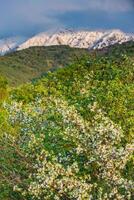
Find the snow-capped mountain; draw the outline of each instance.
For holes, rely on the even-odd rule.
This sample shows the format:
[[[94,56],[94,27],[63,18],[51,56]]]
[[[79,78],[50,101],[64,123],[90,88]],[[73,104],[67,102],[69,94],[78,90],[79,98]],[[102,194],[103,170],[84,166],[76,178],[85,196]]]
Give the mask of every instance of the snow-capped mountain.
[[[129,41],[132,41],[130,40],[134,41],[134,35],[130,35],[130,34],[128,35],[124,33],[119,30],[115,30],[113,31],[104,33],[103,36],[96,41],[91,48],[94,49],[101,49],[108,46],[113,45],[118,43],[119,44]]]
[[[42,46],[61,45],[68,45],[72,47],[82,48],[95,49],[100,49],[113,44],[126,42],[130,40],[134,40],[134,36],[133,35],[129,35],[124,33],[119,30],[107,31],[108,32],[102,31],[78,31],[65,30],[61,31],[53,33],[42,33],[35,36],[31,38],[21,45],[19,46],[18,50],[20,50],[28,48],[34,46]]]
[[[17,49],[20,50],[34,46],[43,46],[60,45],[68,45],[72,47],[84,48],[88,48],[94,44],[96,40],[100,39],[103,35],[103,32],[98,32],[82,31],[78,31],[65,30],[53,33],[42,33],[35,36],[31,38],[21,45],[19,45],[21,46]]]
[[[127,34],[120,31],[121,30],[103,31],[81,31],[63,30],[59,30],[61,31],[51,32],[46,32],[38,34],[33,37],[28,39],[24,42],[24,37],[23,39],[18,37],[6,39],[7,40],[0,40],[0,55],[3,55],[14,50],[20,50],[35,46],[43,46],[62,45],[68,45],[71,47],[83,48],[92,49],[101,49],[108,46],[118,43],[120,44],[121,43],[126,42],[132,40],[134,41],[134,35]]]
[[[24,38],[20,37],[10,37],[12,38],[0,39],[0,55],[4,55],[5,54],[13,51],[17,49],[19,45],[23,43],[25,40]]]

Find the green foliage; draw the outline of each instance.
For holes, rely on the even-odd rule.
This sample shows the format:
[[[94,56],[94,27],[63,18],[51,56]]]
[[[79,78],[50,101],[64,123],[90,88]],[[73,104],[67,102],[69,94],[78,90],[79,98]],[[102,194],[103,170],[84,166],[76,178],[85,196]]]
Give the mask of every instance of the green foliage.
[[[53,46],[49,47],[34,47],[20,51],[15,52],[8,55],[2,56],[0,58],[0,74],[5,76],[8,80],[9,84],[12,86],[16,86],[30,81],[40,76],[45,73],[49,70],[54,70],[58,68],[64,67],[75,61],[78,58],[85,54],[88,55],[88,50],[84,49],[71,48],[67,46]]]
[[[3,101],[7,94],[7,81],[4,77],[0,76],[0,102]]]
[[[4,200],[17,200],[21,199],[28,200],[59,200],[71,200],[75,199],[82,200],[110,200],[114,199],[131,200],[134,198],[134,184],[133,180],[134,160],[134,145],[133,141],[134,133],[134,76],[133,43],[125,44],[113,47],[104,51],[93,53],[81,59],[65,68],[61,68],[53,72],[49,72],[41,78],[36,80],[32,83],[25,84],[11,90],[9,98],[2,105],[1,125],[0,150],[0,198]]]

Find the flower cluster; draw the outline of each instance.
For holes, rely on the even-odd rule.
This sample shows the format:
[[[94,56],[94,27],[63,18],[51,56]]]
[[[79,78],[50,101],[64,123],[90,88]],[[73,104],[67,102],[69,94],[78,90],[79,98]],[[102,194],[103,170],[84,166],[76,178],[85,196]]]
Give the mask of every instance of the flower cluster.
[[[25,187],[22,182],[14,186],[14,191],[22,194],[26,198],[30,197],[32,199],[76,199],[80,200],[93,199],[104,200],[117,199],[121,200],[132,199],[134,184],[132,180],[126,179],[123,175],[123,171],[127,163],[132,157],[134,145],[133,143],[127,144],[122,144],[122,140],[124,136],[122,129],[113,123],[99,107],[99,106],[96,102],[92,105],[87,105],[87,111],[92,118],[89,120],[85,119],[77,110],[74,105],[69,105],[67,101],[64,99],[52,96],[47,97],[49,98],[37,98],[35,102],[25,105],[15,102],[10,105],[6,104],[5,107],[9,113],[9,121],[13,127],[18,127],[19,136],[17,141],[24,154],[27,161],[27,178]]]

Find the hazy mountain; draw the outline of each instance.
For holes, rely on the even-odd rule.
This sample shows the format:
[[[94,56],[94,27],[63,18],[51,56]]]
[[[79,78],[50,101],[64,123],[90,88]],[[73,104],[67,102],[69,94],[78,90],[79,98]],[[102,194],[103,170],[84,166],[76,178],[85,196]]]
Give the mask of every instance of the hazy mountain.
[[[25,38],[21,37],[20,37],[16,36],[18,37],[13,37],[4,39],[0,39],[0,55],[4,55],[5,54],[13,51],[16,50],[17,47],[25,41]]]

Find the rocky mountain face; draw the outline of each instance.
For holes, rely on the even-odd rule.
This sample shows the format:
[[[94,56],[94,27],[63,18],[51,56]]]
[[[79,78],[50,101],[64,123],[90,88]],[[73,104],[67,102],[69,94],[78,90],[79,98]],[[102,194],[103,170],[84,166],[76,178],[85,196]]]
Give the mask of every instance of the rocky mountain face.
[[[46,32],[38,34],[33,37],[26,40],[25,42],[21,40],[17,37],[15,38],[11,38],[4,40],[0,40],[0,54],[2,55],[6,53],[10,52],[14,50],[20,50],[35,46],[43,46],[64,45],[68,45],[71,47],[81,48],[92,49],[101,49],[108,46],[118,43],[120,44],[128,41],[133,40],[134,42],[134,35],[127,34],[120,31],[121,30],[103,31],[81,31],[63,30],[59,30],[61,31],[51,32]]]

